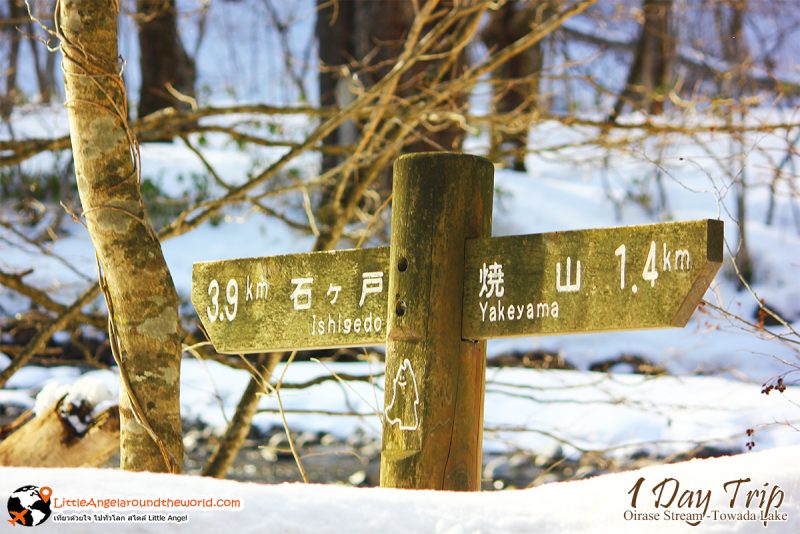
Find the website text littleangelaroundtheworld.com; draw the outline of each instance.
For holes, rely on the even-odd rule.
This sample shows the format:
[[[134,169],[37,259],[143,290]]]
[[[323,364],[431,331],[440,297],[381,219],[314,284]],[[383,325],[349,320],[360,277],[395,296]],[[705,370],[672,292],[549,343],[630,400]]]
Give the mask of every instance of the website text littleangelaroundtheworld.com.
[[[158,497],[152,498],[92,497],[87,498],[77,497],[57,497],[53,496],[50,509],[57,510],[101,509],[126,510],[185,510],[189,509],[204,510],[217,510],[240,511],[244,505],[242,499],[234,498],[216,498],[212,497],[196,498],[181,497],[169,498]]]

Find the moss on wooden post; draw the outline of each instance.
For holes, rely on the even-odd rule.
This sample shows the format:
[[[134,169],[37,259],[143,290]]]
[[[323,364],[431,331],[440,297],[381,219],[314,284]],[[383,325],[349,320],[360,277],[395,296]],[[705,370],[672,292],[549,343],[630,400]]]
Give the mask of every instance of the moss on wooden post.
[[[486,342],[463,341],[461,335],[462,304],[466,239],[490,236],[493,186],[493,165],[485,158],[451,153],[419,153],[401,157],[394,165],[394,191],[389,274],[389,298],[384,423],[381,468],[381,486],[423,489],[456,490],[479,490],[480,484]]]
[[[105,294],[114,328],[112,340],[122,364],[121,370],[140,406],[137,410],[124,380],[120,391],[121,467],[129,470],[180,471],[183,457],[179,396],[181,347],[178,331],[178,298],[157,238],[146,216],[141,195],[135,157],[135,141],[128,127],[126,98],[118,61],[117,32],[118,2],[109,0],[60,0],[55,18],[63,55],[63,68],[74,162],[82,208],[107,288]]]

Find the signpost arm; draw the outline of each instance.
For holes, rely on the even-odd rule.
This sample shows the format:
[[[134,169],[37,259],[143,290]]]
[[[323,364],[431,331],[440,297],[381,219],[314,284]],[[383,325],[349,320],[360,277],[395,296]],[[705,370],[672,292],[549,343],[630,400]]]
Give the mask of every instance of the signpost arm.
[[[394,165],[394,191],[391,238],[385,402],[381,467],[381,486],[421,489],[458,490],[480,490],[481,457],[486,341],[464,341],[461,336],[462,301],[465,272],[465,240],[490,236],[493,186],[493,166],[488,160],[475,156],[447,153],[422,153],[402,156]]]

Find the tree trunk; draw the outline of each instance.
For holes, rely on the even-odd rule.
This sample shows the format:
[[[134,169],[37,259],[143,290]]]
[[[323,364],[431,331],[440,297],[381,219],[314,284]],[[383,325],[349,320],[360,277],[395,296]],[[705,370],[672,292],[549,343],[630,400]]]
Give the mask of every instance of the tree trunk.
[[[663,112],[665,100],[672,83],[672,63],[674,58],[675,42],[670,29],[672,0],[644,0],[642,9],[644,20],[636,48],[633,62],[630,68],[626,83],[614,107],[610,120],[615,120],[627,105],[650,114],[659,114]]]
[[[252,426],[252,420],[257,410],[260,399],[260,393],[264,392],[263,383],[268,382],[275,368],[282,358],[283,353],[273,353],[260,357],[257,365],[259,376],[252,376],[238,404],[234,415],[227,428],[225,433],[217,445],[203,471],[203,475],[218,478],[224,478],[235,460]]]
[[[741,96],[749,90],[747,73],[751,63],[744,33],[744,15],[747,9],[746,0],[729,3],[726,10],[722,5],[717,6],[717,13],[723,57],[731,67],[730,75],[722,80],[722,96],[732,98],[734,102],[738,102]],[[754,269],[746,238],[746,199],[747,183],[745,144],[742,134],[736,134],[732,143],[730,178],[735,181],[736,201],[736,214],[739,233],[739,244],[735,257],[736,266],[741,277],[739,284],[741,288],[745,285],[741,282],[752,283]],[[733,124],[738,114],[740,122],[744,123],[744,112],[735,105],[728,106],[728,121]]]
[[[318,40],[319,77],[318,84],[321,107],[344,107],[349,103],[343,100],[348,97],[347,85],[350,80],[343,76],[339,67],[353,60],[355,47],[353,42],[355,2],[340,2],[336,7],[328,0],[317,0],[317,15],[315,33]],[[355,138],[356,127],[352,122],[348,123],[336,129],[323,140],[324,144],[337,145],[345,145],[352,144]],[[326,171],[341,163],[343,157],[325,153],[322,157],[322,172]]]
[[[123,385],[120,389],[121,443],[121,468],[129,470],[180,471],[183,455],[179,397],[181,345],[178,330],[178,298],[156,235],[145,213],[140,190],[136,143],[128,126],[125,92],[118,63],[117,32],[118,1],[114,0],[61,0],[56,15],[57,30],[60,36],[70,132],[79,192],[86,222],[101,268],[110,321],[110,338],[119,362]]]
[[[317,0],[318,12],[316,26],[320,62],[323,70],[319,80],[321,104],[344,107],[354,99],[353,84],[360,84],[367,89],[391,71],[403,47],[406,36],[414,21],[414,3],[405,0],[383,1],[337,2],[335,10],[332,3],[324,0]],[[406,145],[403,152],[411,152],[446,150],[459,151],[465,134],[458,125],[446,125],[423,131],[423,125],[415,133],[418,139]],[[329,241],[330,230],[341,215],[342,206],[347,204],[351,194],[352,181],[346,189],[338,206],[332,202],[339,177],[334,176],[322,189],[318,204],[317,217],[324,243]],[[416,80],[435,70],[437,59],[422,62],[408,71],[398,85],[397,96],[401,97],[415,95],[418,91]],[[361,134],[359,125],[349,121],[337,129],[326,142],[348,146],[359,141]],[[391,174],[388,169],[373,185],[383,199],[391,193]],[[464,54],[460,53],[458,63],[451,69],[450,76],[455,79],[464,67]],[[341,159],[331,157],[323,159],[323,173],[340,163]],[[453,99],[453,106],[460,109],[465,106],[467,94]],[[334,67],[340,67],[339,71],[348,71],[356,75],[351,78],[341,77]],[[373,206],[364,206],[365,211],[369,212]]]
[[[45,54],[45,64],[44,68],[46,77],[50,88],[50,99],[58,98],[56,78],[56,60],[57,54],[49,52]]]
[[[404,33],[410,25],[413,14],[411,4],[404,2],[338,2],[336,6],[324,0],[317,0],[318,11],[316,27],[321,72],[319,82],[321,104],[343,108],[355,99],[353,83],[368,88],[389,71],[400,47]],[[341,215],[341,208],[351,193],[352,183],[348,184],[340,201],[336,204],[335,193],[341,176],[335,174],[323,185],[318,203],[317,218],[322,236],[328,236]],[[344,146],[357,144],[360,137],[360,126],[351,120],[338,127],[325,141]],[[324,157],[322,171],[326,172],[343,161],[343,157]],[[377,186],[385,191],[391,190],[388,176]]]
[[[392,1],[388,2],[357,2],[355,30],[355,57],[361,61],[369,59],[369,65],[361,69],[359,79],[367,87],[371,86],[391,71],[405,43],[406,36],[414,22],[415,13],[413,3],[408,1]],[[403,152],[450,151],[459,151],[464,137],[464,132],[458,125],[415,132],[420,136],[419,140],[406,145]],[[419,89],[416,80],[425,76],[436,68],[438,60],[423,61],[407,72],[398,86],[397,95],[401,97],[409,97],[416,95]],[[456,78],[466,64],[463,52],[450,74],[450,78]],[[466,102],[466,94],[453,101],[455,107],[462,108]],[[441,7],[453,8],[452,0],[441,1]],[[388,171],[383,186],[391,190]]]
[[[51,75],[52,71],[48,71],[48,63],[46,58],[44,64],[40,61],[40,42],[33,36],[36,36],[36,28],[33,22],[29,21],[26,26],[27,33],[31,36],[28,41],[32,55],[32,60],[42,103],[49,103],[52,97],[54,81]],[[47,52],[46,47],[44,51],[47,58],[54,55]]]
[[[141,83],[138,116],[142,117],[159,110],[170,107],[187,107],[186,103],[175,98],[166,88],[169,83],[181,93],[191,97],[195,95],[194,86],[196,71],[194,62],[188,55],[180,40],[176,17],[175,0],[137,0],[137,17],[139,28],[138,34],[140,51]]]
[[[539,107],[539,87],[540,75],[543,65],[543,43],[539,42],[528,50],[513,57],[493,72],[494,89],[493,106],[496,113],[523,117],[520,121],[504,124],[502,128],[494,124],[490,133],[489,159],[495,162],[503,162],[505,166],[522,171],[526,170],[524,161],[530,123],[527,117]],[[541,5],[509,3],[503,6],[493,14],[481,35],[482,40],[490,50],[501,50],[527,34],[535,23],[541,21],[545,14]]]
[[[5,26],[9,34],[10,48],[8,57],[9,63],[6,72],[6,84],[5,93],[0,101],[0,118],[5,120],[9,118],[17,100],[17,77],[19,57],[22,35],[17,29],[19,22],[23,20],[26,15],[25,10],[25,6],[23,0],[9,0],[9,17],[13,24]]]

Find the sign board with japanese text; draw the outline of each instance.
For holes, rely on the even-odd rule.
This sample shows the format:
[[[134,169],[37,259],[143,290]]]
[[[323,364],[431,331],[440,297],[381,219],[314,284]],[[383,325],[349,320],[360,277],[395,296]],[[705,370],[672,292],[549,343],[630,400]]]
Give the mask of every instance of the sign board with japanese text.
[[[192,277],[192,302],[210,339],[218,352],[236,354],[301,349],[345,347],[384,344],[386,336],[386,324],[389,248],[371,248],[194,263]]]
[[[684,326],[722,263],[722,222],[713,220],[696,221],[467,240],[462,318],[462,338],[471,339]],[[248,353],[300,349],[351,347],[386,343],[389,248],[384,247],[196,263],[193,268],[192,301],[210,338],[219,353]]]
[[[386,345],[386,356],[380,486],[425,489],[475,490],[480,488],[486,345],[487,338],[684,326],[721,266],[723,255],[723,223],[710,220],[490,238],[494,166],[488,159],[456,153],[416,153],[402,156],[394,163],[391,247],[361,249],[194,263],[192,279],[192,302],[216,351],[237,354],[374,345]]]
[[[695,221],[469,240],[466,244],[466,273],[464,286],[462,337],[468,339],[685,326],[721,265],[723,252],[723,223],[716,220]]]

